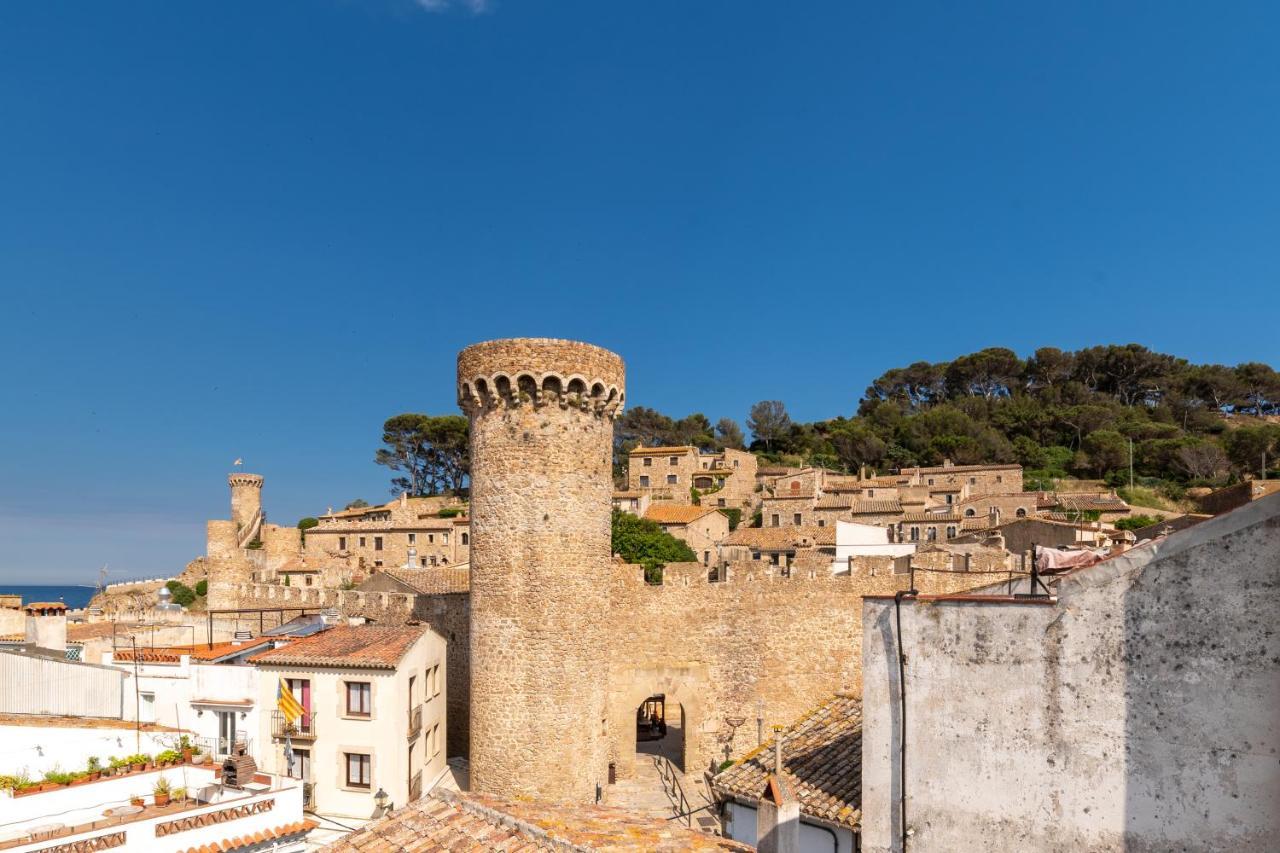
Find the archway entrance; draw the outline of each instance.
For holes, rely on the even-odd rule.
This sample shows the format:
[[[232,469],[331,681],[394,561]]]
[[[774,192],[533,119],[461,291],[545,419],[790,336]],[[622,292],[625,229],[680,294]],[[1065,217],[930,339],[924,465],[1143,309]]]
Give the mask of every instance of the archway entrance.
[[[653,694],[644,700],[636,710],[635,717],[637,754],[659,755],[665,757],[681,772],[686,772],[686,721],[683,705],[678,702],[668,702],[666,694]]]

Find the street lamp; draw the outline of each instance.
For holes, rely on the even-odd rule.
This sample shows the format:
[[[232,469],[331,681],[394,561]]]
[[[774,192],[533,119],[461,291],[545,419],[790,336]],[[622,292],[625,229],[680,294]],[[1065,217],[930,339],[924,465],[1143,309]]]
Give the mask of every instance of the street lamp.
[[[375,803],[378,809],[384,813],[388,812],[392,805],[388,794],[380,786],[374,797]]]

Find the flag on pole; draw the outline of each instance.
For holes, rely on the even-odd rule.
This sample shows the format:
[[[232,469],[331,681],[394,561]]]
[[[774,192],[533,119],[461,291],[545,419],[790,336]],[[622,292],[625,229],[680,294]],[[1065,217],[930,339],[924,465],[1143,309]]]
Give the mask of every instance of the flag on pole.
[[[278,688],[277,706],[288,724],[303,716],[304,710],[302,706],[293,695],[285,679],[280,677]]]

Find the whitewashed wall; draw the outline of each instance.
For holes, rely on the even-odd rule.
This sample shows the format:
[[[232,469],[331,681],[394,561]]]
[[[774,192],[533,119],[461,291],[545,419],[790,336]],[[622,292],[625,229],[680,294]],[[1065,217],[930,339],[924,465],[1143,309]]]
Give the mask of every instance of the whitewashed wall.
[[[125,674],[121,671],[99,666],[13,653],[0,653],[0,713],[83,716],[121,718],[127,714],[123,700],[125,689]]]

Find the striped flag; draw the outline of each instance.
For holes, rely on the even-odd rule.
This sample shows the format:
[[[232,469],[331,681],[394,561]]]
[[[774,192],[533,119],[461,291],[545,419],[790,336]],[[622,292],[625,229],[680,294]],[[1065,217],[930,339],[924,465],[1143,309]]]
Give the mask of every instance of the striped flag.
[[[277,707],[284,716],[287,722],[292,722],[303,715],[304,710],[292,693],[284,678],[279,678]]]

